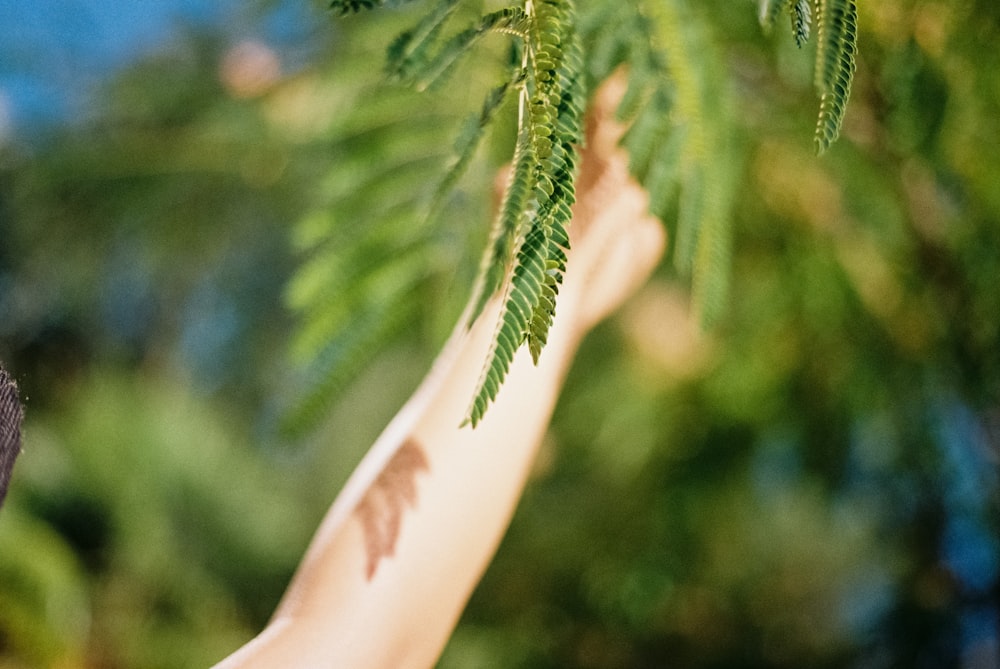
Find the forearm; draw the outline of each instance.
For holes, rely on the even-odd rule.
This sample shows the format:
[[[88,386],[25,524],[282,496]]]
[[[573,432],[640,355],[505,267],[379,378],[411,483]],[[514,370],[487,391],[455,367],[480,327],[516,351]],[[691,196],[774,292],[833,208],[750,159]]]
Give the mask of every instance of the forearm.
[[[449,382],[413,432],[413,440],[428,453],[427,485],[421,484],[416,513],[406,519],[399,547],[399,559],[384,562],[392,594],[406,592],[409,599],[399,613],[419,618],[398,619],[391,629],[404,630],[407,638],[400,639],[407,654],[393,659],[388,666],[430,667],[438,656],[474,588],[494,554],[521,495],[556,402],[560,388],[580,339],[568,312],[566,320],[559,320],[536,368],[523,348],[515,359],[510,374],[496,401],[477,428],[456,429],[455,417],[463,418],[478,380],[493,331],[493,318],[487,319],[472,346],[465,348]]]
[[[569,305],[560,311],[537,368],[523,349],[516,357],[504,387],[478,428],[460,427],[490,346],[496,315],[496,305],[458,340],[449,343],[433,375],[387,429],[327,515],[270,626],[255,641],[221,666],[277,666],[294,652],[296,666],[329,665],[360,667],[427,667],[433,664],[507,527],[552,412],[562,381],[580,339]],[[305,650],[314,654],[303,660]]]

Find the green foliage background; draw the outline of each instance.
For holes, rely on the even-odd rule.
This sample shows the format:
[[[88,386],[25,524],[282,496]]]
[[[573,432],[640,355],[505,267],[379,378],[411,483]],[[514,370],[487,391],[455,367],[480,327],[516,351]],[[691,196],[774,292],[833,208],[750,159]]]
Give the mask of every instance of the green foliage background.
[[[1000,502],[997,476],[1000,430],[1000,56],[995,50],[1000,12],[993,3],[898,0],[861,3],[858,68],[840,139],[818,160],[811,145],[815,109],[812,64],[785,31],[764,35],[753,3],[683,2],[718,68],[728,101],[710,110],[734,135],[731,296],[715,327],[701,334],[691,323],[687,286],[668,263],[624,311],[588,338],[573,370],[531,485],[500,551],[440,663],[442,667],[978,667],[997,663],[1000,629]],[[0,355],[27,396],[26,446],[0,519],[0,667],[191,667],[217,661],[263,626],[322,513],[360,455],[418,382],[465,303],[488,232],[492,174],[509,156],[513,109],[497,109],[496,125],[451,197],[435,200],[457,136],[509,62],[505,41],[485,39],[447,82],[419,95],[379,77],[389,41],[422,14],[421,2],[338,22],[317,10],[312,61],[251,97],[240,97],[219,73],[232,37],[194,27],[99,85],[83,118],[28,141],[7,135],[0,143]],[[313,327],[300,329],[291,356],[306,359],[343,331],[336,349],[341,400],[312,436],[287,444],[276,427],[301,380],[289,371],[290,304],[325,304]]]

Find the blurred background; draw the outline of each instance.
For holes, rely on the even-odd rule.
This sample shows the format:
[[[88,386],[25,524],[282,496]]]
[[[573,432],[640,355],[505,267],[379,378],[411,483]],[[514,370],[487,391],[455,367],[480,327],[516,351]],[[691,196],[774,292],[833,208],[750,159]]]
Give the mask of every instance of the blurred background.
[[[859,68],[842,138],[822,159],[813,156],[811,62],[785,35],[763,36],[753,3],[701,2],[737,103],[729,111],[740,154],[731,301],[719,325],[700,333],[690,322],[687,290],[667,262],[648,287],[588,339],[569,378],[536,472],[508,535],[447,649],[439,667],[900,667],[985,669],[1000,666],[1000,55],[1000,5],[986,0],[862,0]],[[488,224],[489,181],[505,150],[489,146],[444,212],[449,223],[419,227],[414,289],[354,364],[335,405],[311,436],[287,440],[275,427],[295,380],[289,372],[296,271],[310,256],[310,235],[334,219],[359,234],[389,195],[345,180],[345,173],[407,150],[350,128],[402,109],[412,116],[398,143],[422,133],[447,149],[464,115],[477,110],[498,58],[471,65],[461,88],[419,96],[395,89],[371,95],[387,42],[422,10],[339,21],[308,0],[133,0],[0,3],[0,358],[22,387],[26,405],[25,443],[0,520],[0,668],[197,667],[220,660],[264,626],[322,514],[357,460],[423,376],[467,296]],[[370,267],[396,252],[384,238],[350,251]]]

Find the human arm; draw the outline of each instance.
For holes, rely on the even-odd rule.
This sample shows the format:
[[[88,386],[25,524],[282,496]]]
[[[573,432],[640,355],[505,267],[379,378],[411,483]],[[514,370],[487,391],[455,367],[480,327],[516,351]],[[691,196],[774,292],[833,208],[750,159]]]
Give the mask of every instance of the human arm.
[[[477,428],[460,427],[486,358],[500,304],[493,301],[470,329],[458,327],[424,383],[374,444],[328,512],[271,623],[258,637],[218,666],[226,668],[296,666],[429,667],[436,661],[471,593],[495,551],[523,489],[567,371],[583,335],[643,283],[661,255],[664,243],[662,226],[646,213],[647,196],[628,175],[626,157],[617,144],[622,129],[612,118],[624,81],[617,77],[604,85],[592,105],[571,230],[572,248],[552,330],[536,368],[522,348],[496,401]]]

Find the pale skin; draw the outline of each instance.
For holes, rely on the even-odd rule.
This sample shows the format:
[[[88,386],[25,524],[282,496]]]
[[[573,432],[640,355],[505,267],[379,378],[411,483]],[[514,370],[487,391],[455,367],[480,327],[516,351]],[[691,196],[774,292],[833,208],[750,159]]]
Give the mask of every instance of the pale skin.
[[[571,233],[572,248],[549,340],[536,367],[525,348],[518,353],[499,396],[477,428],[461,427],[486,358],[500,303],[495,300],[469,329],[460,323],[423,383],[373,445],[327,513],[272,620],[258,636],[218,665],[221,669],[289,667],[428,668],[437,661],[467,601],[496,550],[524,488],[568,368],[584,335],[646,281],[662,254],[665,242],[662,224],[647,213],[647,195],[628,174],[626,154],[617,146],[623,129],[614,119],[613,110],[623,91],[624,76],[610,78],[596,94],[589,112],[586,149],[582,151]]]

